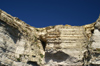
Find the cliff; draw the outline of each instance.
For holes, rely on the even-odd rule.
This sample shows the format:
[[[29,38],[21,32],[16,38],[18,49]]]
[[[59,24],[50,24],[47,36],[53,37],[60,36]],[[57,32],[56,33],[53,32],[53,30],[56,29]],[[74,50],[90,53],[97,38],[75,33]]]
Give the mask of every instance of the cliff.
[[[0,11],[0,66],[87,66],[85,65],[91,66],[89,65],[93,66],[97,65],[98,66],[100,65],[100,44],[99,46],[100,40],[100,16],[94,23],[86,25],[80,26],[62,25],[49,26],[44,28],[36,28],[29,25],[24,22],[16,17],[14,17],[1,10]]]

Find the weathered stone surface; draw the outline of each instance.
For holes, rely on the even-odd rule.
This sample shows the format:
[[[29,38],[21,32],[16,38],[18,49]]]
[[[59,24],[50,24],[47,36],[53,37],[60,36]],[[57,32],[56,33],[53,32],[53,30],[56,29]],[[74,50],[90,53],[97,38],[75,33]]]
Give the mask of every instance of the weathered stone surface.
[[[1,64],[0,66],[2,65],[13,66],[32,66],[37,65],[35,66],[42,65],[43,63],[44,51],[40,40],[38,38],[38,34],[37,36],[35,28],[28,25],[22,21],[17,18],[13,17],[12,16],[8,14],[3,11],[0,11],[0,18],[1,16],[0,21],[0,64]]]
[[[52,66],[55,65],[66,65],[64,66],[69,65],[81,65],[83,64],[84,52],[87,51],[86,46],[86,44],[87,46],[89,41],[86,35],[84,27],[80,26],[79,27],[77,26],[56,26],[52,29],[47,30],[47,33],[46,37],[47,41],[45,53],[45,61],[46,65],[50,65],[49,66],[52,64]]]
[[[63,25],[59,25],[51,26],[43,28],[36,28],[29,25],[22,21],[16,17],[13,17],[5,12],[1,10],[0,11],[0,66],[87,66],[85,65],[92,66],[99,66],[100,64],[100,44],[99,46],[100,40],[100,16],[94,23],[86,25],[80,26]]]
[[[100,65],[100,17],[99,17],[96,22],[95,27],[93,34],[91,38],[92,38],[92,43],[90,49],[91,47],[91,58],[90,63],[93,65]]]

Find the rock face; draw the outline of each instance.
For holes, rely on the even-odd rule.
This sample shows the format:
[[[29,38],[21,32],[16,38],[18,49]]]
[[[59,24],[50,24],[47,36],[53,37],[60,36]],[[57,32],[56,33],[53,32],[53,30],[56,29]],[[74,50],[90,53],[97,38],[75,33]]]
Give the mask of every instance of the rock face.
[[[47,65],[51,65],[50,64],[53,66],[54,64],[54,66],[59,65],[81,65],[83,64],[82,60],[84,57],[84,52],[88,51],[87,50],[85,46],[88,45],[89,40],[88,39],[86,35],[84,27],[80,26],[81,27],[75,26],[66,26],[60,25],[62,26],[55,26],[53,29],[47,30],[47,37],[46,35],[47,43],[45,53],[45,60]]]
[[[100,44],[99,46],[100,40],[100,16],[94,23],[86,25],[81,26],[61,25],[51,26],[43,28],[36,28],[29,25],[25,23],[16,17],[13,17],[5,12],[1,10],[0,11],[0,66],[87,66],[99,66],[100,64]]]
[[[36,66],[41,65],[43,64],[43,60],[44,52],[41,42],[38,38],[38,36],[37,36],[35,28],[28,25],[22,21],[17,18],[13,17],[12,16],[8,14],[3,11],[0,10],[0,66],[6,65],[9,66]]]
[[[100,17],[99,17],[96,22],[95,27],[93,34],[91,38],[92,38],[92,43],[90,49],[91,47],[91,57],[90,61],[91,65],[100,65]]]

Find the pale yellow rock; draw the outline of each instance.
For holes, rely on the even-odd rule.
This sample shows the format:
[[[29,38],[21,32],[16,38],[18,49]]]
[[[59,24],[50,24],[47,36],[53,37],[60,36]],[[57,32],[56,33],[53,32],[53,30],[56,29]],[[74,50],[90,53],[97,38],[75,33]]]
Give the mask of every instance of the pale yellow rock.
[[[78,66],[95,65],[93,66],[100,64],[99,61],[100,63],[100,43],[99,39],[100,41],[99,35],[100,37],[100,15],[99,18],[94,23],[81,26],[77,26],[65,25],[60,25],[50,26],[42,28],[36,28],[31,26],[27,24],[23,21],[16,17],[14,17],[1,10],[0,11],[0,62],[1,66],[7,65],[8,66],[68,66]]]

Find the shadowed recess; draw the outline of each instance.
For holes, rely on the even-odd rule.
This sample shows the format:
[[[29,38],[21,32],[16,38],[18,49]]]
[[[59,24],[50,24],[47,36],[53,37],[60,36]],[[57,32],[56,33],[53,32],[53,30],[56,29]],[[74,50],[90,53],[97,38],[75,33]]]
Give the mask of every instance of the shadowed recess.
[[[34,66],[40,66],[36,63],[38,62],[28,61],[27,64]]]
[[[54,61],[60,62],[64,61],[70,57],[69,55],[64,53],[65,52],[57,51],[59,52],[52,54],[54,53],[46,52],[45,55],[45,61],[48,62],[50,62],[48,61],[52,59]]]
[[[3,23],[0,19],[0,26],[6,27],[5,28],[5,29],[9,34],[9,35],[12,39],[14,42],[14,43],[18,42],[16,41],[19,40],[21,36],[21,34],[19,30],[8,25],[4,22]],[[15,37],[16,37],[16,38],[15,39]]]

